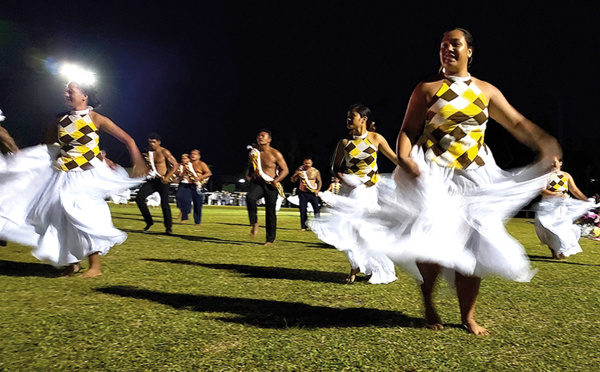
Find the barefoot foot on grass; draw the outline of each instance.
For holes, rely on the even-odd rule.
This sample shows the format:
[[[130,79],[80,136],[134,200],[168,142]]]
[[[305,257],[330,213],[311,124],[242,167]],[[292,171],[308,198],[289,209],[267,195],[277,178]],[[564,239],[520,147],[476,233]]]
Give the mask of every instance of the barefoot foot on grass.
[[[253,224],[250,231],[250,235],[253,239],[255,237],[258,232],[259,226],[258,224]]]
[[[484,335],[489,335],[489,331],[479,325],[474,320],[470,320],[463,323],[463,327],[470,333],[481,336]]]
[[[94,269],[90,269],[84,273],[80,276],[82,278],[86,278],[97,277],[102,275],[102,273],[100,270]]]
[[[444,328],[443,322],[435,310],[429,310],[431,311],[426,311],[426,320],[425,318],[426,323],[426,327],[433,330],[443,330]]]
[[[354,283],[356,276],[360,271],[359,267],[355,269],[352,269],[346,279],[346,283],[349,284],[350,284]]]

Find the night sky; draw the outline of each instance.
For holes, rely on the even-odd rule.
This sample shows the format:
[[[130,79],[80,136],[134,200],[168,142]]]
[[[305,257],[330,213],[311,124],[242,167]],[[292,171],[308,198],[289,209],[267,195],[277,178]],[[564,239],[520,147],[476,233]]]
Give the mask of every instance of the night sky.
[[[588,180],[600,177],[600,141],[596,100],[598,81],[598,17],[600,6],[589,0],[574,5],[549,7],[547,2],[482,1],[469,3],[438,2],[360,1],[84,1],[30,2],[3,0],[0,9],[0,107],[8,118],[4,125],[22,147],[36,144],[51,119],[65,109],[62,96],[65,80],[53,72],[58,61],[69,61],[85,65],[97,73],[99,97],[103,104],[97,111],[109,117],[134,137],[142,151],[149,132],[161,133],[164,145],[178,158],[183,153],[199,147],[204,161],[211,166],[217,183],[219,175],[238,176],[243,173],[247,157],[245,146],[253,142],[259,128],[268,128],[274,133],[273,146],[282,152],[292,170],[300,165],[303,155],[311,155],[327,180],[330,159],[337,142],[346,134],[345,119],[348,106],[358,101],[371,107],[379,129],[393,148],[410,94],[419,81],[437,72],[439,44],[443,31],[456,27],[469,28],[477,42],[471,74],[497,86],[516,109],[558,138],[565,152],[565,165],[584,192],[600,192]],[[499,125],[490,122],[486,139],[501,166],[511,168],[531,162],[532,154],[510,138]],[[113,160],[127,167],[129,160],[124,147],[106,134],[100,142]],[[394,168],[382,156],[379,168],[388,173]]]

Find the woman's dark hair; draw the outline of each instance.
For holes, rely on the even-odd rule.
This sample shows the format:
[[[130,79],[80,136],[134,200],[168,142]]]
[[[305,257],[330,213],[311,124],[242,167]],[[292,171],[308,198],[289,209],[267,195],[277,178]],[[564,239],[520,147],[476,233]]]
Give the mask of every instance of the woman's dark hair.
[[[358,104],[354,104],[349,107],[348,112],[354,112],[358,113],[361,117],[366,117],[367,119],[367,130],[373,132],[376,130],[375,123],[371,118],[371,110],[366,106],[362,104],[356,103]]]
[[[474,43],[474,39],[471,33],[467,30],[463,28],[457,27],[450,30],[446,31],[443,35],[447,34],[448,32],[456,30],[462,32],[465,38],[466,43],[467,41],[467,46],[473,51],[468,61],[468,67],[470,67],[472,63],[475,48]]]
[[[94,108],[98,108],[101,104],[100,100],[98,98],[96,88],[91,84],[87,84],[78,82],[73,80],[68,83],[67,86],[71,84],[79,88],[84,95],[88,96],[88,105]]]

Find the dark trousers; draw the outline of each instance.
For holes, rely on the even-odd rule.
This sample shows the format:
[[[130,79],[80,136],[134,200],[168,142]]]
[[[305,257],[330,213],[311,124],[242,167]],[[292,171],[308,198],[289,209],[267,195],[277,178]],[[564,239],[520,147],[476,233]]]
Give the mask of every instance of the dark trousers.
[[[181,211],[181,217],[182,221],[188,220],[188,216],[192,208],[193,203],[193,215],[195,224],[200,224],[202,216],[202,209],[204,198],[204,193],[198,191],[195,184],[184,183],[180,183],[177,192],[177,200],[178,206]]]
[[[315,218],[317,218],[320,216],[319,209],[319,202],[318,198],[314,193],[298,190],[299,203],[301,226],[302,230],[307,228],[306,222],[308,217],[307,208],[308,203],[310,203],[313,209]]]
[[[168,184],[164,184],[158,179],[152,179],[146,182],[139,190],[136,197],[136,202],[147,225],[153,224],[152,216],[146,203],[146,198],[154,192],[158,192],[161,198],[161,207],[164,219],[164,225],[167,231],[172,231],[172,219],[170,207],[168,201],[170,188]]]
[[[276,205],[278,193],[277,189],[261,180],[256,180],[252,179],[249,184],[249,190],[246,196],[247,207],[250,223],[251,224],[257,224],[257,201],[264,196],[265,202],[265,213],[266,235],[266,242],[274,242],[276,235],[276,226],[277,222],[276,211]]]

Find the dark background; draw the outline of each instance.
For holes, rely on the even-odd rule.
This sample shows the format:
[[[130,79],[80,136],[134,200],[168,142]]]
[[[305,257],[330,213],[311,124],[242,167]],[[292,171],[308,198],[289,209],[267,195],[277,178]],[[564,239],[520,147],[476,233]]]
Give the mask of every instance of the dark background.
[[[62,95],[65,80],[52,72],[57,62],[68,61],[85,65],[97,73],[99,96],[103,105],[98,109],[133,136],[143,151],[148,132],[160,132],[165,146],[179,159],[181,154],[197,147],[214,172],[213,189],[242,175],[248,158],[245,146],[253,142],[259,128],[270,128],[274,136],[272,145],[283,153],[291,170],[299,166],[304,155],[311,155],[327,181],[330,158],[337,142],[346,134],[345,119],[348,105],[359,102],[371,107],[379,129],[393,148],[411,91],[421,79],[437,72],[439,44],[443,31],[456,27],[468,28],[477,40],[472,75],[496,85],[519,111],[558,138],[564,150],[565,169],[573,175],[580,188],[587,194],[600,191],[593,179],[599,179],[600,164],[597,104],[598,68],[598,5],[590,0],[556,7],[544,2],[479,1],[471,2],[329,1],[57,1],[48,3],[6,0],[0,4],[0,107],[8,118],[4,125],[22,147],[36,144],[48,123],[58,113],[65,110]],[[499,125],[490,121],[486,138],[501,167],[511,168],[529,163],[534,155],[511,138]],[[100,142],[110,158],[127,167],[129,162],[125,147],[105,134]],[[384,157],[378,162],[383,173],[394,169]]]

